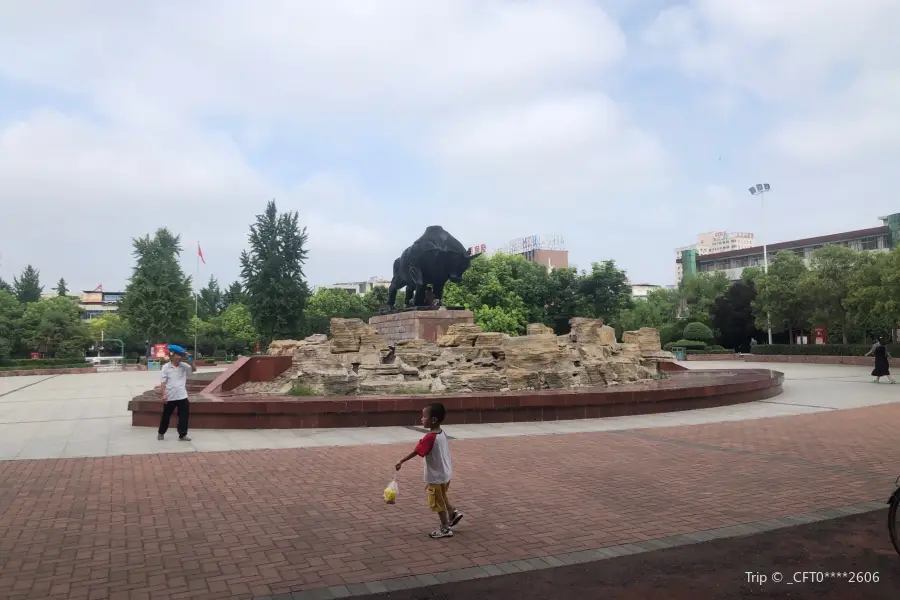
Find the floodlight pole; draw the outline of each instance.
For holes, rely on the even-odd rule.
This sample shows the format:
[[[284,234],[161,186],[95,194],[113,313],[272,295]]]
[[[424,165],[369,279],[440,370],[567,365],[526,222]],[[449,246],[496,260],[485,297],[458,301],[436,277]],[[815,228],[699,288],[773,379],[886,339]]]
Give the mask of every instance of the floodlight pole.
[[[758,184],[749,188],[751,195],[755,196],[759,196],[761,204],[761,221],[760,232],[763,239],[763,247],[764,273],[768,274],[767,244],[765,234],[765,212],[764,197],[766,192],[771,191],[771,186],[768,184]],[[771,319],[770,312],[767,311],[768,344],[772,345],[773,341],[772,336]]]

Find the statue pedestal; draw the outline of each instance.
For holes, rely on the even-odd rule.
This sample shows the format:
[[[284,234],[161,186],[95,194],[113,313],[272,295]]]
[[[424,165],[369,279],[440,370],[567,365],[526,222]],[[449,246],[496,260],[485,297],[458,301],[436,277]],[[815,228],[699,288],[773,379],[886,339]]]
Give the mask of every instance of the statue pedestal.
[[[392,345],[400,341],[416,339],[434,343],[441,335],[445,334],[451,324],[474,324],[474,317],[472,312],[467,310],[410,310],[370,317],[369,324]]]

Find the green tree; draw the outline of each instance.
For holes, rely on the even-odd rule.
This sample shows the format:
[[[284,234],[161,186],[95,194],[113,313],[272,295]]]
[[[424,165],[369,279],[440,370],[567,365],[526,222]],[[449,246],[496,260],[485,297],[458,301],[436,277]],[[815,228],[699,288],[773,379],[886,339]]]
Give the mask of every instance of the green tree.
[[[69,291],[65,279],[61,277],[57,284],[56,288],[55,288],[58,296],[63,297],[67,296]]]
[[[579,291],[585,305],[590,312],[590,316],[603,319],[607,323],[614,322],[622,311],[632,307],[631,289],[625,272],[617,268],[614,260],[608,260],[601,263],[592,263],[592,270],[583,276],[580,282]]]
[[[388,294],[388,288],[383,286],[376,286],[363,296],[363,303],[368,314],[372,315],[376,314],[387,304]],[[404,306],[405,296],[404,290],[398,291],[397,306]],[[403,293],[403,298],[400,297]]]
[[[219,286],[217,279],[211,275],[208,282],[207,286],[201,289],[197,304],[197,311],[200,318],[206,320],[219,316],[226,305],[225,296]]]
[[[678,286],[679,308],[678,315],[688,321],[700,321],[709,327],[712,323],[712,315],[715,305],[715,300],[729,288],[730,282],[723,272],[704,273],[684,277]]]
[[[87,324],[90,339],[96,342],[102,339],[115,338],[121,339],[127,335],[127,325],[124,319],[120,315],[109,312],[97,317],[92,318]]]
[[[14,281],[13,286],[15,294],[20,302],[36,302],[40,300],[44,288],[40,284],[40,272],[29,263],[18,278],[14,277]]]
[[[230,340],[236,340],[242,342],[246,347],[251,348],[259,341],[259,334],[254,327],[251,314],[248,308],[241,304],[233,304],[226,308],[219,319],[226,338]]]
[[[858,258],[859,263],[851,278],[848,296],[845,302],[846,307],[852,312],[863,329],[864,339],[868,339],[868,334],[874,336],[886,334],[893,328],[893,324],[900,322],[900,267],[900,248],[896,248],[888,253],[861,253]]]
[[[232,282],[223,294],[223,310],[233,304],[246,304],[248,299],[247,298],[246,293],[240,281]]]
[[[264,213],[257,216],[256,223],[251,226],[249,237],[250,250],[241,253],[241,273],[248,296],[248,307],[253,317],[254,326],[266,344],[275,339],[298,337],[303,331],[304,309],[310,292],[304,278],[303,266],[307,257],[307,235],[305,227],[301,229],[298,224],[299,216],[297,212],[278,214],[274,200],[269,202]]]
[[[547,281],[548,295],[546,302],[546,317],[544,323],[553,328],[556,334],[560,335],[567,334],[570,330],[569,322],[572,317],[581,316],[587,316],[589,312],[586,304],[580,294],[579,288],[581,277],[575,268],[558,268],[549,272]]]
[[[319,290],[309,298],[306,307],[307,315],[330,318],[335,317],[368,319],[370,313],[365,304],[363,296],[340,289],[332,289],[324,288]]]
[[[808,289],[808,270],[803,260],[792,251],[783,251],[777,253],[769,265],[768,273],[757,272],[752,276],[756,286],[757,295],[752,304],[756,325],[761,330],[767,330],[770,315],[772,331],[787,331],[792,344],[793,338],[792,332],[796,329],[808,327],[812,311]]]
[[[633,331],[643,327],[650,327],[659,329],[669,324],[676,322],[679,300],[677,290],[656,289],[648,292],[645,299],[634,301],[632,308],[621,311],[617,324],[622,331]]]
[[[24,308],[15,296],[11,293],[5,290],[0,290],[0,360],[9,358],[16,350],[19,346],[21,337],[20,323]]]
[[[76,301],[65,297],[54,297],[40,301],[28,303],[22,317],[22,340],[28,349],[52,356],[65,358],[83,356],[83,350],[90,340],[88,329],[80,319],[80,310]]]
[[[855,325],[862,325],[862,317],[851,309],[852,304],[846,303],[851,293],[854,276],[871,258],[868,254],[837,245],[829,245],[815,251],[812,255],[809,275],[806,280],[808,287],[808,292],[816,321],[837,325],[840,330],[843,344],[848,344],[848,331]]]
[[[152,237],[148,235],[133,240],[136,263],[119,310],[135,334],[151,341],[185,335],[193,312],[191,288],[191,278],[184,275],[178,260],[181,250],[180,237],[173,234],[166,228],[160,228]]]

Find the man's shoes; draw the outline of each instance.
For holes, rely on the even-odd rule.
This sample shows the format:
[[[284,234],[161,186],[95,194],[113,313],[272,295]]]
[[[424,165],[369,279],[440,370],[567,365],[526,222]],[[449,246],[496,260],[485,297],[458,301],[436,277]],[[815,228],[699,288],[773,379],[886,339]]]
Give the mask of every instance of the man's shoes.
[[[164,434],[158,434],[157,438],[159,441],[163,441],[164,439]]]
[[[186,436],[180,436],[178,441],[187,442],[191,441],[191,438],[185,435]]]

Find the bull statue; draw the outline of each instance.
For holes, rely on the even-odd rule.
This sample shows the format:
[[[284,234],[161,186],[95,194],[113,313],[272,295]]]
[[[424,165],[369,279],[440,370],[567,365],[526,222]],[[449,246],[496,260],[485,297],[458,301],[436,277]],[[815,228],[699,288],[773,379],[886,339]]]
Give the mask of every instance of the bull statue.
[[[386,310],[393,310],[398,290],[402,287],[406,286],[406,306],[440,306],[444,287],[447,281],[459,282],[472,260],[481,254],[470,255],[462,244],[440,226],[429,226],[423,235],[409,247],[394,261],[392,281],[390,285]],[[429,297],[426,302],[426,289],[431,286]]]

